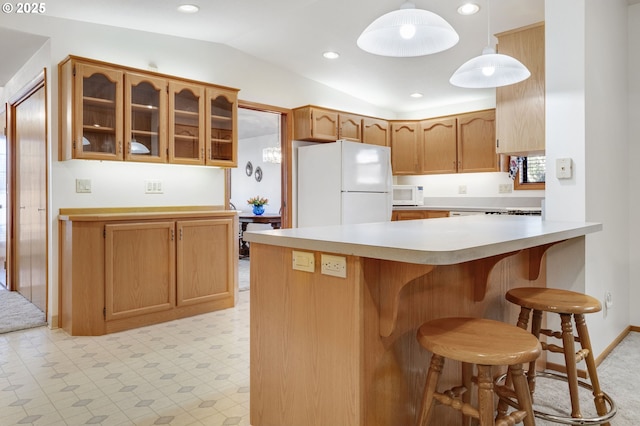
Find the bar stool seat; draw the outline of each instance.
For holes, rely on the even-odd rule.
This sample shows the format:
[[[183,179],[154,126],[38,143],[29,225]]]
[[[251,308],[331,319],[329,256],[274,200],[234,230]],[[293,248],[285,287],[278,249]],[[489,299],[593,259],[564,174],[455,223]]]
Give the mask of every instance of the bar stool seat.
[[[533,362],[541,352],[540,342],[529,333],[515,326],[493,320],[476,318],[442,318],[427,322],[420,327],[417,333],[418,342],[432,354],[418,422],[418,426],[426,426],[436,402],[449,406],[462,412],[465,416],[478,419],[481,426],[510,426],[524,420],[524,424],[528,426],[535,425],[529,390],[521,364]],[[507,366],[514,383],[515,396],[521,408],[510,414],[503,413],[499,419],[494,420],[495,412],[492,366]],[[462,385],[441,393],[436,391],[445,358],[462,362]],[[473,378],[478,384],[478,399],[477,408],[469,403],[469,393]],[[477,368],[477,377],[471,378],[474,363]]]
[[[524,287],[508,290],[505,299],[521,307],[517,326],[527,330],[531,311],[533,310],[531,334],[539,340],[540,334],[562,340],[562,346],[541,342],[542,349],[551,352],[564,353],[566,376],[550,373],[543,374],[564,380],[568,383],[571,408],[571,416],[561,416],[535,411],[535,416],[558,423],[579,425],[596,424],[609,425],[608,421],[616,414],[615,404],[608,395],[601,390],[597,374],[592,348],[584,315],[601,311],[601,303],[596,299],[588,295],[567,290],[548,288]],[[578,386],[592,390],[598,417],[584,418],[580,410]],[[543,311],[560,315],[562,332],[541,328],[542,316]],[[533,399],[535,388],[536,369],[535,361],[530,363],[527,375],[530,391]],[[578,380],[577,365],[581,360],[585,361],[591,384]],[[498,411],[504,410],[510,399],[502,398]],[[572,316],[575,323],[577,337],[573,333]],[[575,342],[579,343],[581,349],[576,351]],[[511,406],[518,406],[511,400]]]

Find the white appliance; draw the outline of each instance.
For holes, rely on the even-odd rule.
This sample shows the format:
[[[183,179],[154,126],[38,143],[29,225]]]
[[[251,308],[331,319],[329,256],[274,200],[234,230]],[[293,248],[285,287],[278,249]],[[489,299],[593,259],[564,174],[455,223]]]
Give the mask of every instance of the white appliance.
[[[398,206],[419,206],[424,205],[424,195],[423,186],[417,185],[393,185],[393,205]]]
[[[341,140],[336,142],[305,146],[298,148],[297,203],[297,227],[380,222],[391,220],[392,208],[392,174],[390,156],[390,148]]]

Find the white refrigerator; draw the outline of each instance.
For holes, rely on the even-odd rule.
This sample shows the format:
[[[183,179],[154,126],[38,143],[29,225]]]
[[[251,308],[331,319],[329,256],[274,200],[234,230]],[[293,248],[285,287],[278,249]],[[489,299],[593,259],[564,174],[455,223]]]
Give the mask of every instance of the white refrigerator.
[[[392,173],[390,155],[390,148],[354,142],[340,140],[334,143],[327,143],[298,147],[297,182],[297,226],[302,227],[390,221],[392,212]]]

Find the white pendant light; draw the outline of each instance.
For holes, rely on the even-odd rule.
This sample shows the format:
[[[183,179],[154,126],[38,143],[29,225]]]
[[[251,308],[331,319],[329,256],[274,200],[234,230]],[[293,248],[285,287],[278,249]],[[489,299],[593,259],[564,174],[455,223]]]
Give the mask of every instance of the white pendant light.
[[[437,14],[421,9],[416,9],[414,4],[410,2],[405,2],[400,9],[388,13],[376,19],[362,32],[357,41],[357,45],[362,49],[370,53],[383,56],[398,57],[412,57],[433,54],[453,47],[459,41],[459,36],[450,24]]]
[[[531,75],[530,71],[518,60],[510,56],[502,54],[497,54],[494,49],[490,47],[490,32],[489,27],[490,13],[487,7],[488,21],[488,46],[483,49],[482,55],[472,58],[457,69],[450,79],[451,84],[459,87],[468,88],[492,88],[504,86],[517,83],[526,79]]]

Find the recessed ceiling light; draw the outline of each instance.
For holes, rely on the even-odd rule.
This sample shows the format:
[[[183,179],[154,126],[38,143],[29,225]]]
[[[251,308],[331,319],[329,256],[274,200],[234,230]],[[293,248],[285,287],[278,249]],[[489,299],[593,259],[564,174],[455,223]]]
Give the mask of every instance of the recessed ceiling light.
[[[199,11],[199,6],[192,4],[183,4],[179,6],[178,5],[177,10],[183,13],[186,13],[190,14],[195,13]]]
[[[418,92],[414,92],[416,93],[412,93],[410,96],[414,98],[419,98],[423,97],[423,94]]]
[[[478,12],[480,8],[478,4],[472,3],[466,3],[462,5],[457,9],[457,10],[459,14],[464,15],[472,15]]]
[[[331,51],[327,51],[323,53],[323,56],[328,59],[336,59],[340,56],[338,52]]]

